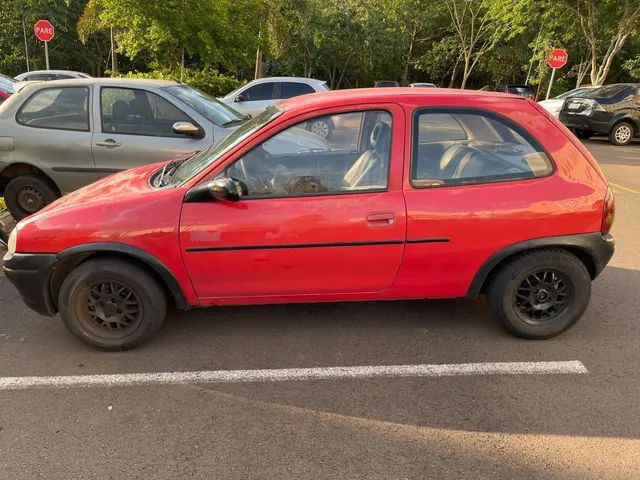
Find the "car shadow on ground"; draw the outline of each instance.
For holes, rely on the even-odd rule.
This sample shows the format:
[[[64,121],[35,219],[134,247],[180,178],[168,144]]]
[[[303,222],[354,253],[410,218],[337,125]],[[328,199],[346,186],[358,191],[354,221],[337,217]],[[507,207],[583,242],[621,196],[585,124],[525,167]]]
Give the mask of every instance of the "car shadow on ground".
[[[483,299],[471,300],[409,301],[236,307],[215,308],[171,315],[161,336],[145,349],[167,348],[167,344],[188,346],[203,354],[202,345],[209,345],[210,350],[203,355],[201,368],[212,368],[206,357],[216,358],[216,364],[229,368],[276,368],[319,366],[519,361],[580,360],[590,369],[588,375],[496,376],[434,378],[402,378],[291,382],[283,384],[229,384],[204,386],[209,390],[238,396],[248,400],[397,424],[452,430],[601,437],[640,438],[637,426],[640,407],[637,401],[636,369],[626,364],[636,360],[640,331],[637,325],[637,313],[640,309],[640,271],[609,266],[594,284],[592,302],[584,318],[567,333],[545,341],[529,341],[512,337],[497,324]],[[496,402],[502,403],[501,414],[496,416]]]

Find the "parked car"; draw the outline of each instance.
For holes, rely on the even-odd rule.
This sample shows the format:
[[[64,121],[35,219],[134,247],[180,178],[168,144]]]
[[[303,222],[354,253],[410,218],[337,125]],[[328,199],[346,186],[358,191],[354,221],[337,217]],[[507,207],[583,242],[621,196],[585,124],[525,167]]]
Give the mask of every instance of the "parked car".
[[[111,173],[206,148],[219,141],[245,120],[243,115],[199,90],[172,81],[98,78],[29,83],[0,107],[0,192],[13,216],[20,219],[39,210],[60,196],[75,190]],[[322,144],[315,142],[312,147],[322,148]]]
[[[68,79],[81,78],[91,78],[90,75],[80,72],[65,70],[40,70],[36,71],[32,71],[19,74],[14,78],[18,81],[47,81]]]
[[[1,104],[12,95],[15,93],[14,85],[16,81],[10,77],[5,76],[0,74],[0,104]]]
[[[395,81],[385,80],[376,80],[378,81],[374,81],[373,87],[377,88],[392,87],[398,87],[400,86],[399,82]]]
[[[258,114],[281,100],[307,94],[328,91],[329,87],[325,81],[303,77],[266,77],[249,82],[219,99],[224,103],[245,114],[253,116]],[[321,118],[304,126],[307,130],[323,138],[329,138],[335,126],[328,118]]]
[[[559,114],[560,121],[573,130],[580,139],[587,139],[596,134],[607,135],[610,143],[614,145],[628,145],[640,132],[640,84],[611,84],[573,98],[566,100]]]
[[[505,93],[513,94],[525,97],[525,98],[532,99],[534,96],[534,91],[532,86],[528,85],[521,85],[509,84],[511,85],[506,85],[502,87],[501,91]]]
[[[413,83],[409,84],[409,87],[416,88],[436,88],[436,85],[432,83],[424,82],[419,82],[417,83]]]
[[[544,100],[537,103],[544,108],[550,113],[556,117],[558,117],[564,103],[567,98],[578,97],[594,90],[599,87],[586,86],[588,87],[579,87],[566,92],[548,100]]]
[[[486,294],[496,316],[514,334],[528,338],[547,338],[565,331],[580,318],[588,304],[591,284],[613,255],[613,240],[609,233],[614,215],[614,198],[598,163],[573,135],[535,103],[497,93],[441,90],[359,89],[324,93],[282,101],[246,122],[212,148],[201,153],[118,173],[69,195],[19,223],[11,235],[4,261],[4,274],[17,287],[28,306],[47,316],[59,312],[67,328],[80,339],[103,349],[129,349],[148,339],[160,328],[168,305],[182,308],[246,304],[471,297]],[[319,152],[305,147],[279,155],[268,154],[264,147],[284,134],[296,135],[311,118],[330,114],[341,118],[338,137],[343,147]]]

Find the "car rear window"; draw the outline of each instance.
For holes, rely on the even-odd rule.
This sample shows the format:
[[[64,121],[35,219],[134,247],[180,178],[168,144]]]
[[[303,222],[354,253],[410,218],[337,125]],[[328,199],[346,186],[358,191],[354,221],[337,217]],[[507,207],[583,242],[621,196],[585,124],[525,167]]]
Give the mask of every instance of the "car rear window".
[[[530,137],[524,129],[509,121],[489,112],[460,109],[429,109],[417,113],[414,120],[413,139],[413,150],[410,183],[417,188],[451,185],[486,183],[498,181],[526,179],[549,175],[553,170],[553,165],[549,157],[534,139]]]
[[[606,98],[613,97],[617,95],[630,88],[629,86],[625,85],[608,85],[592,91],[580,96],[586,98]]]

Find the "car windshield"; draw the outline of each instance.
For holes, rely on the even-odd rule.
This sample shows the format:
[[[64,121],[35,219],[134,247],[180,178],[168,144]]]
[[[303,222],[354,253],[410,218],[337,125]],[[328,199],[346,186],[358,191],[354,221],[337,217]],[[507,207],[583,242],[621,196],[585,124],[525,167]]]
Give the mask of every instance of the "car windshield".
[[[168,185],[177,185],[185,182],[203,170],[216,162],[230,150],[263,127],[279,116],[283,111],[275,105],[270,107],[255,117],[243,123],[234,131],[222,140],[217,145],[210,147],[180,163],[165,184]]]
[[[628,88],[630,88],[626,85],[609,85],[594,90],[583,95],[580,96],[583,98],[608,98],[613,97],[617,95]]]
[[[163,89],[183,102],[216,125],[221,126],[229,126],[236,125],[243,122],[247,117],[211,96],[202,91],[186,85],[173,85]]]

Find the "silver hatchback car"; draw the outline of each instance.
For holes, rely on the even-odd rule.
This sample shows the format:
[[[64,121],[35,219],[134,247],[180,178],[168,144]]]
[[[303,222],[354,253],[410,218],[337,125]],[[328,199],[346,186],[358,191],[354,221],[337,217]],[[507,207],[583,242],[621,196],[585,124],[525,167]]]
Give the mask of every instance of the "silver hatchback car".
[[[19,220],[42,208],[59,197],[111,173],[144,164],[165,160],[186,153],[201,150],[218,142],[245,120],[244,115],[203,92],[178,82],[155,80],[90,78],[30,83],[0,106],[0,190],[12,215]]]

